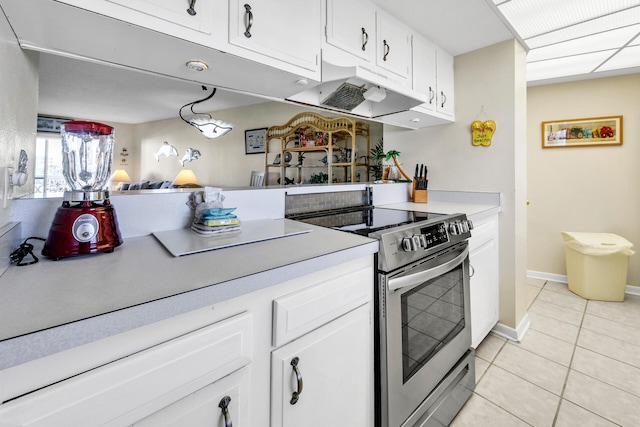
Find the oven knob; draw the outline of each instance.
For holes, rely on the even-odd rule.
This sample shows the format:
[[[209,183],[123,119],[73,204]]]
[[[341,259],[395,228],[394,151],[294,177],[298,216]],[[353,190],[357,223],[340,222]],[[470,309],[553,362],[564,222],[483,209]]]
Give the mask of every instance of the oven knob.
[[[465,219],[464,221],[461,221],[460,224],[461,232],[465,233],[469,232],[469,228],[468,223]]]
[[[405,252],[412,252],[417,250],[419,246],[418,247],[416,236],[411,236],[413,237],[404,237],[402,240],[402,246]]]
[[[473,230],[474,229],[473,222],[470,220],[466,220],[466,221],[468,225],[469,230]]]
[[[450,234],[455,235],[457,235],[461,233],[461,226],[459,221],[455,221],[457,222],[450,223],[449,226],[449,230]]]

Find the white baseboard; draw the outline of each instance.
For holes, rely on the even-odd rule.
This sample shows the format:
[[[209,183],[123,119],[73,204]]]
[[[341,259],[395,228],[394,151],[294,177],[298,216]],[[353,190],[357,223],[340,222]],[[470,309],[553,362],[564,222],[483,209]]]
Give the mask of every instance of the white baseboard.
[[[568,284],[568,279],[566,275],[560,275],[551,273],[541,272],[537,271],[527,270],[527,277],[530,278],[545,280],[551,281]]]
[[[561,275],[550,273],[528,270],[527,271],[527,277],[537,279],[552,281],[560,283],[568,284],[568,277],[565,275]],[[625,291],[626,294],[633,295],[640,295],[640,286],[633,286],[627,285]]]
[[[507,326],[501,323],[496,324],[492,330],[492,332],[507,339],[514,341],[521,342],[530,328],[531,322],[527,313],[523,318],[516,329]]]

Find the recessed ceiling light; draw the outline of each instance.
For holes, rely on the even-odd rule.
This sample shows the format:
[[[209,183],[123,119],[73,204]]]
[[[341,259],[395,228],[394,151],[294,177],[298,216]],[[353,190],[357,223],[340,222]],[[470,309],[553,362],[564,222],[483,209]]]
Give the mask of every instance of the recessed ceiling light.
[[[187,68],[193,71],[199,72],[203,71],[208,70],[209,67],[207,63],[204,62],[199,60],[191,60],[186,63]]]

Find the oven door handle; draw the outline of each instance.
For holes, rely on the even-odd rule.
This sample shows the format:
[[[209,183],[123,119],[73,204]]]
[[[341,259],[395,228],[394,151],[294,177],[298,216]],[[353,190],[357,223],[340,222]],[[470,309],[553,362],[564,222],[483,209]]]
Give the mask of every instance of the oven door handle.
[[[433,268],[403,276],[391,279],[388,282],[388,287],[390,291],[394,291],[403,288],[409,287],[420,284],[446,273],[461,264],[468,255],[469,253],[469,249],[467,245],[459,255],[443,264]]]

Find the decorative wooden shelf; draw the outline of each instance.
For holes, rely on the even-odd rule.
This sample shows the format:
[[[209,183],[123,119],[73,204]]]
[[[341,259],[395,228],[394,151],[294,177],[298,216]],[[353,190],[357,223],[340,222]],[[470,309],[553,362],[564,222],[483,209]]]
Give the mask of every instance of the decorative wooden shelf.
[[[296,168],[297,172],[294,181],[298,184],[302,183],[302,169],[311,168],[326,168],[329,182],[334,182],[334,166],[344,169],[344,182],[356,182],[356,167],[365,167],[365,178],[368,174],[370,142],[368,125],[347,117],[328,118],[312,112],[305,112],[295,116],[285,124],[281,126],[273,126],[267,129],[265,147],[265,185],[269,185],[269,170],[275,168],[279,168],[280,178],[285,177],[287,169]],[[298,164],[291,161],[287,163],[272,163],[278,153],[283,160],[286,152],[299,154],[310,153],[325,153],[328,161],[323,165]],[[357,140],[360,136],[366,141],[366,162],[358,162],[356,156]],[[347,162],[343,161],[333,162],[334,152],[343,155],[350,150],[351,161]],[[281,141],[277,148],[271,147],[270,141],[277,139]],[[314,145],[301,146],[306,141],[313,141]],[[321,136],[323,141],[322,145],[315,145]]]

